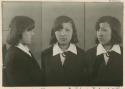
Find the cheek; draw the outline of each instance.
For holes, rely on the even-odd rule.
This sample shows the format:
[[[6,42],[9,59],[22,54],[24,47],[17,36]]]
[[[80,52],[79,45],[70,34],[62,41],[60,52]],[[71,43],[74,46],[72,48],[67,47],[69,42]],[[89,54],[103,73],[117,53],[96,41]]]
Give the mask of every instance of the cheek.
[[[99,34],[98,33],[97,31],[96,34],[97,38]]]
[[[111,32],[108,32],[106,36],[109,38],[111,38]]]
[[[58,41],[59,41],[59,36],[60,36],[58,32],[55,32],[55,36]]]
[[[109,38],[111,41],[112,35],[112,34],[109,34]]]
[[[24,41],[27,37],[27,34],[25,33],[23,33],[22,38]]]
[[[58,37],[58,33],[56,31],[55,33],[55,37],[57,38]]]
[[[72,32],[69,36],[71,37],[69,38],[72,38],[72,34],[73,36]]]
[[[27,41],[27,37],[25,33],[22,35],[22,39],[23,43],[26,43]]]
[[[68,32],[70,33],[67,33],[67,37],[69,41],[73,38],[72,37],[73,33],[72,32]]]
[[[70,34],[71,38],[73,34],[73,33],[72,31]]]
[[[108,33],[106,34],[105,35],[105,39],[107,42],[111,41],[111,35],[112,34]]]
[[[109,38],[111,39],[112,35],[112,33],[111,28],[108,33],[107,33]]]
[[[32,36],[30,32],[28,32],[24,34],[24,40],[27,41],[31,40]]]

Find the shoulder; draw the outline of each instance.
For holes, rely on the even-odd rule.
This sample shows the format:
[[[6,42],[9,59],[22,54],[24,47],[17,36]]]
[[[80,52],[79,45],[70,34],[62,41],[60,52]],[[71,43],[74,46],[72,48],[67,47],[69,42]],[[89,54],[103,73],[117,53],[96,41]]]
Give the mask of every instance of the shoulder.
[[[52,46],[42,51],[41,55],[43,56],[47,55],[51,55],[53,50],[53,47]]]
[[[10,63],[9,64],[15,63],[19,63],[21,59],[22,60],[25,58],[21,58],[24,56],[20,54],[22,54],[20,50],[17,48],[13,46],[9,48],[6,54],[4,62],[6,64]]]
[[[12,46],[8,49],[7,54],[10,55],[18,55],[16,54],[20,53],[19,49],[16,47]]]
[[[94,47],[89,49],[85,52],[85,56],[86,60],[88,66],[92,66],[95,62],[95,61],[97,58],[96,54],[97,48],[97,46]]]
[[[86,54],[95,54],[97,49],[97,46],[96,46],[92,48],[91,48],[86,51]]]
[[[123,48],[124,47],[120,46],[121,52],[123,56]]]
[[[79,47],[77,45],[76,47],[78,54],[85,53],[85,51]]]
[[[26,61],[32,58],[26,53],[19,48],[18,48],[14,46],[13,46],[9,48],[7,54],[6,52],[6,56],[4,56],[8,59],[15,60],[16,59],[17,61],[21,60],[19,61],[24,61],[22,60]]]
[[[120,46],[121,51],[123,51],[123,46]]]
[[[22,57],[20,58],[25,57],[23,56],[28,54],[26,53],[19,48],[14,46],[11,46],[8,50],[7,54],[17,56],[18,57]]]
[[[96,56],[97,46],[94,47],[89,49],[85,52],[85,55],[87,59],[92,59],[90,58],[94,59]]]

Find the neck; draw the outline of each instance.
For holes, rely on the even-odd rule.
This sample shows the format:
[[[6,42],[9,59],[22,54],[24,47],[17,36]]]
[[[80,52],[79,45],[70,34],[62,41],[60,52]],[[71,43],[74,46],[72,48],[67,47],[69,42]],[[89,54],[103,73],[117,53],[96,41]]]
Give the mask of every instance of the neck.
[[[18,42],[21,43],[23,45],[28,47],[28,44],[26,44],[22,41]]]
[[[61,51],[65,51],[67,48],[68,50],[69,44],[59,44],[59,47],[63,50]]]
[[[109,50],[112,48],[112,45],[103,45],[103,46],[107,52]]]

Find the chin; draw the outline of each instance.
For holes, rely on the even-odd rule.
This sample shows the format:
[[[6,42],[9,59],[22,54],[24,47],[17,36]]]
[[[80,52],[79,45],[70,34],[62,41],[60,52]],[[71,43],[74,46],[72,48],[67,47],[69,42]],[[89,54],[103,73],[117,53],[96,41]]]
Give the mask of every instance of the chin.
[[[105,45],[105,43],[101,42],[99,42],[100,44]]]
[[[30,43],[25,43],[28,45],[32,44],[29,42]]]
[[[66,43],[61,43],[61,45],[66,45]]]
[[[105,45],[110,45],[110,43],[101,43],[101,44],[107,46]]]
[[[65,44],[67,43],[63,42],[58,43],[61,45],[67,45]]]

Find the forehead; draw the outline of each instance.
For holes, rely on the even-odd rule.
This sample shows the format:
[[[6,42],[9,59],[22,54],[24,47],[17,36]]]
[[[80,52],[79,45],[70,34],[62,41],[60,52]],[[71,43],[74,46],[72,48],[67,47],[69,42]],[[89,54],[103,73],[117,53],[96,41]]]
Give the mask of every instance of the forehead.
[[[65,27],[72,27],[72,24],[69,22],[65,22],[67,23],[62,23],[62,26]]]
[[[102,28],[110,28],[110,24],[106,22],[102,22],[104,23],[101,23],[98,25]]]
[[[64,22],[66,23],[62,23],[62,26],[71,26],[73,25],[69,22]]]

